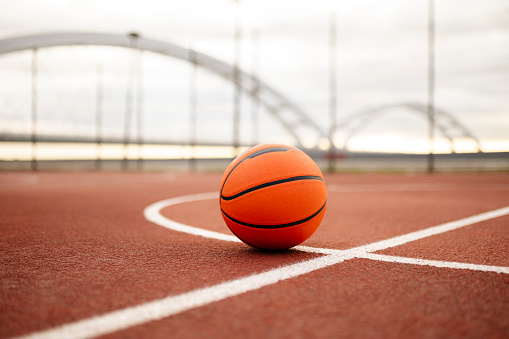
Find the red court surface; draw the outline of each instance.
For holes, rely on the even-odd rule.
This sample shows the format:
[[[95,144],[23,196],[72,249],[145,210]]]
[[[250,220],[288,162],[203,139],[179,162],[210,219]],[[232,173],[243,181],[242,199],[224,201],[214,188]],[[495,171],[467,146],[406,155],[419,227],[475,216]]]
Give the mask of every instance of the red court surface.
[[[328,193],[327,211],[319,230],[298,248],[273,252],[253,249],[235,240],[222,220],[217,195],[222,174],[148,173],[58,173],[0,172],[1,246],[0,337],[67,338],[107,337],[114,338],[302,338],[380,337],[401,338],[509,338],[509,174],[438,174],[434,175],[374,174],[337,174],[325,176]]]

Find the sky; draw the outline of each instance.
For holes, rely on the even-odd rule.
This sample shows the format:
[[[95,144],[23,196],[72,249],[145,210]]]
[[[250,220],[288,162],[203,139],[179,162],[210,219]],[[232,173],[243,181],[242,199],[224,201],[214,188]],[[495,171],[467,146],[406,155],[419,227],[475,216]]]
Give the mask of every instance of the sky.
[[[326,132],[330,127],[329,93],[329,28],[331,13],[335,13],[337,25],[337,118],[339,122],[362,112],[384,106],[393,106],[365,121],[348,142],[349,150],[425,153],[429,150],[427,121],[424,114],[395,106],[402,103],[427,104],[428,46],[427,34],[428,0],[332,1],[244,0],[238,5],[229,0],[146,1],[52,0],[0,0],[0,39],[59,32],[138,33],[144,37],[192,48],[228,63],[233,63],[235,52],[235,18],[240,15],[242,26],[242,42],[240,48],[240,67],[249,73],[255,70],[261,80],[280,92],[304,111]],[[449,113],[476,137],[485,151],[509,151],[509,2],[502,0],[435,0],[436,35],[435,104],[442,111]],[[95,134],[95,99],[98,66],[101,70],[105,116],[102,131],[105,135],[122,137],[128,65],[131,54],[126,49],[110,47],[58,47],[38,51],[38,93],[39,133],[80,136]],[[143,85],[142,109],[144,116],[142,131],[145,138],[189,142],[189,114],[190,78],[196,74],[198,114],[197,138],[202,142],[231,142],[234,86],[204,70],[194,71],[190,64],[151,53],[142,55]],[[0,133],[28,133],[30,129],[30,51],[0,55]],[[255,111],[252,99],[244,95],[242,99],[241,126],[241,141],[294,143],[293,139],[266,110]],[[435,145],[436,152],[449,152],[453,149],[438,130]],[[458,138],[453,146],[455,151],[474,151],[476,146],[470,141]],[[336,146],[342,147],[349,129],[344,128],[335,135]],[[257,136],[251,122],[253,111],[260,116]],[[319,144],[319,140],[307,140],[308,146]],[[450,135],[459,134],[458,129],[448,128]]]

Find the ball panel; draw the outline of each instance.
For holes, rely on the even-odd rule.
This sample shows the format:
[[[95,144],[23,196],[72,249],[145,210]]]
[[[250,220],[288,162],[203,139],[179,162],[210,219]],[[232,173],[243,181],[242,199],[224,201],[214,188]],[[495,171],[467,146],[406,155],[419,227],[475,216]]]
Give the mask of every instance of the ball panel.
[[[225,180],[229,177],[232,170],[251,155],[254,153],[273,148],[288,148],[293,149],[298,151],[298,149],[289,146],[278,144],[263,144],[261,145],[255,146],[248,149],[242,153],[232,161],[225,171],[221,183],[221,187],[223,187]]]
[[[223,187],[221,194],[224,196],[231,196],[249,188],[255,186],[269,182],[296,176],[302,176],[311,175],[323,177],[319,169],[312,159],[302,152],[290,150],[291,151],[281,152],[267,153],[253,158],[249,158],[244,161],[232,171]]]
[[[246,223],[264,225],[276,225],[289,223],[304,219],[317,212],[324,204],[326,200],[326,188],[324,182],[314,179],[293,181],[263,188],[246,194],[232,200],[225,200],[221,199],[221,207],[225,213],[235,219]]]
[[[248,188],[240,192],[230,196],[220,195],[221,199],[228,201],[235,199],[241,196],[260,189],[268,187],[282,184],[296,181],[307,180],[315,180],[324,181],[320,176],[310,176],[304,175],[306,176],[297,176],[271,181],[254,186]]]
[[[256,229],[238,224],[230,220],[223,213],[223,217],[227,225],[236,236],[248,245],[264,249],[286,249],[298,245],[306,240],[316,231],[322,220],[325,212],[325,207],[317,216],[305,223],[287,228],[275,229]]]

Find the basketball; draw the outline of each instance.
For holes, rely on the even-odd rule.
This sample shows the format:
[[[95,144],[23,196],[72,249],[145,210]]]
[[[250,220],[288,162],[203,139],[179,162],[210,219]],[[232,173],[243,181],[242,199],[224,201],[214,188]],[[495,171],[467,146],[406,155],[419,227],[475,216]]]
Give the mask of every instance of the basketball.
[[[220,198],[220,207],[223,218],[228,227],[240,240],[253,247],[265,249],[285,249],[298,245],[310,237],[316,230],[322,221],[326,208],[327,195],[325,183],[322,173],[313,160],[301,150],[290,146],[274,144],[266,144],[252,147],[233,160],[226,170],[221,181]]]

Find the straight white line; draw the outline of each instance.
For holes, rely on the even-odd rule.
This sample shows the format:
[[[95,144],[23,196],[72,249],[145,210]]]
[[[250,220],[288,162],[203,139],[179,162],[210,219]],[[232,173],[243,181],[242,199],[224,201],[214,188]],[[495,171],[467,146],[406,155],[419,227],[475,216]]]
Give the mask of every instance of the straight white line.
[[[509,185],[503,184],[436,184],[400,184],[352,184],[338,185],[334,184],[326,186],[329,192],[338,192],[343,193],[356,192],[393,191],[470,191],[491,190],[489,191],[497,190],[509,190]]]
[[[351,250],[355,250],[363,252],[373,252],[397,246],[417,240],[421,239],[446,232],[477,223],[509,214],[509,206],[503,208],[491,211],[473,216],[436,226],[414,232],[377,242],[367,245],[358,247]]]
[[[509,214],[509,206],[501,209],[489,212],[415,232],[370,244],[346,250],[325,249],[300,246],[296,248],[308,252],[327,253],[327,255],[260,273],[174,296],[119,310],[105,314],[18,338],[88,338],[114,332],[138,325],[170,316],[195,308],[203,306],[267,286],[351,259],[366,257],[367,253],[396,246],[489,219]],[[229,241],[234,241],[226,235],[178,223],[163,217],[160,213],[160,209],[174,204],[214,198],[218,193],[214,192],[169,199],[150,205],[145,211],[145,217],[157,224],[175,230],[205,237]]]
[[[442,268],[464,269],[477,271],[492,272],[509,274],[509,267],[485,265],[474,264],[455,262],[449,262],[432,260],[412,258],[393,256],[387,255],[383,255],[371,253],[368,253],[360,255],[356,257],[379,261],[408,264],[437,267]]]
[[[166,298],[127,308],[62,326],[45,331],[24,336],[18,338],[48,339],[63,338],[88,338],[107,334],[152,321],[160,319],[215,302],[219,301],[288,279],[339,263],[350,258],[338,255],[329,255],[310,260],[242,278],[222,283],[217,285],[196,290],[176,296],[171,296]]]

